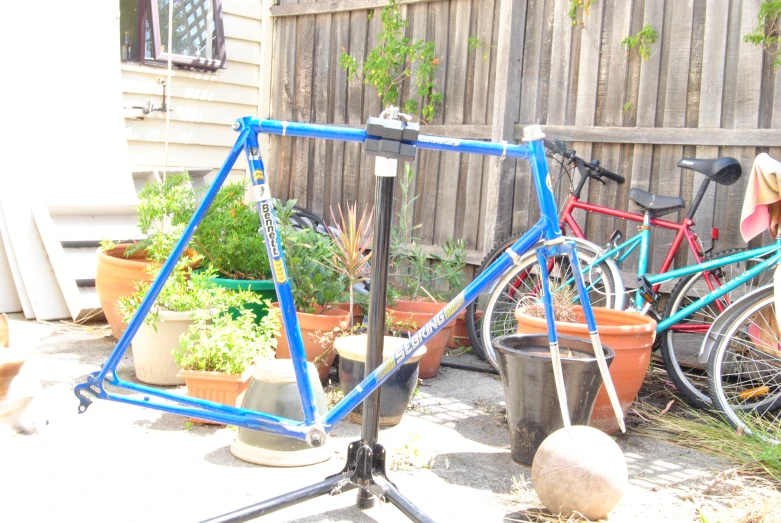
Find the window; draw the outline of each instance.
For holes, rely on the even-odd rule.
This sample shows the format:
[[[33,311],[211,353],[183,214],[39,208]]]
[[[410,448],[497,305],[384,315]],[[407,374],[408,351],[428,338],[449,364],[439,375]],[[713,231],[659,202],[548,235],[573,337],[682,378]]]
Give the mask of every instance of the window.
[[[122,61],[152,64],[167,64],[169,53],[167,49],[169,22],[168,24],[169,1],[173,1],[173,25],[171,61],[179,67],[214,70],[225,66],[225,51],[220,0],[120,0],[120,55]]]

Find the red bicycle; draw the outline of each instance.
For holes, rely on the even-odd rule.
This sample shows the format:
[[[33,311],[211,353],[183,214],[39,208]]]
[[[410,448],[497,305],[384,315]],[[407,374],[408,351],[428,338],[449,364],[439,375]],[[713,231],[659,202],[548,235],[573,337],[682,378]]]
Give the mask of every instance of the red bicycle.
[[[616,309],[627,309],[620,273],[609,264],[620,266],[635,250],[640,249],[637,272],[638,283],[634,298],[628,305],[632,309],[653,315],[656,319],[669,318],[706,293],[713,290],[760,259],[755,259],[734,263],[720,269],[700,272],[682,278],[673,289],[663,311],[657,310],[656,294],[660,284],[651,285],[645,280],[651,227],[675,231],[675,237],[657,274],[666,273],[671,267],[684,239],[697,264],[741,252],[746,249],[731,249],[710,255],[713,246],[706,250],[693,227],[695,223],[693,219],[711,181],[725,185],[733,184],[741,175],[740,163],[732,158],[700,159],[682,159],[677,166],[702,173],[705,177],[685,218],[678,222],[659,218],[684,208],[686,204],[682,198],[656,195],[633,187],[629,192],[629,199],[637,205],[641,212],[630,212],[581,201],[580,197],[586,183],[590,178],[604,184],[606,179],[621,184],[626,181],[623,177],[600,166],[598,159],[587,162],[565,147],[561,141],[546,142],[551,158],[562,157],[559,183],[568,172],[565,161],[580,173],[578,184],[572,189],[559,214],[560,228],[573,238],[582,257],[580,269],[592,285],[589,293],[593,304]],[[702,338],[713,321],[730,302],[726,296],[699,310],[686,320],[672,326],[658,337],[668,374],[687,400],[694,405],[703,406],[709,404],[705,368],[697,360]],[[526,259],[502,292],[504,297],[501,307],[491,305],[490,326],[483,326],[480,312],[497,289],[490,289],[467,309],[467,328],[472,346],[480,357],[496,366],[492,347],[483,343],[484,334],[491,331],[491,338],[515,330],[512,313],[522,296],[536,293],[540,286],[535,259]],[[640,223],[638,234],[623,242],[619,231],[613,232],[606,246],[600,247],[587,240],[583,231],[573,216],[576,209]],[[564,258],[556,258],[550,261],[549,273],[561,283],[569,282],[572,269]],[[488,266],[518,238],[514,235],[498,244],[483,260],[477,274]],[[750,281],[747,288],[753,288],[762,282]],[[718,238],[718,230],[714,229],[711,236],[714,241]]]

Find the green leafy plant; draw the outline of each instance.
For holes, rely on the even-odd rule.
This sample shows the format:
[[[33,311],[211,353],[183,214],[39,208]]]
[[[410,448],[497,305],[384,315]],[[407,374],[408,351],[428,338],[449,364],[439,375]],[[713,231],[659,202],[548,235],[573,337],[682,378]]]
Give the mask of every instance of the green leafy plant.
[[[745,42],[760,46],[767,52],[772,54],[774,58],[774,71],[781,67],[781,45],[781,32],[779,29],[779,17],[781,14],[781,0],[767,0],[760,5],[758,16],[758,25],[754,32],[744,35]]]
[[[339,220],[337,221],[331,208],[331,218],[335,225],[336,231],[328,230],[332,240],[332,255],[333,267],[347,279],[349,294],[350,327],[353,327],[354,293],[354,286],[360,282],[367,281],[369,277],[369,262],[372,254],[368,250],[373,238],[372,229],[372,222],[373,210],[368,213],[365,207],[360,219],[357,216],[357,203],[347,207],[347,218],[339,205]]]
[[[295,229],[290,219],[296,200],[290,200],[284,204],[275,199],[275,210],[280,226],[280,234],[296,310],[305,313],[318,313],[331,304],[342,300],[346,293],[346,279],[334,266],[332,258],[334,249],[330,236],[321,234],[311,228]]]
[[[144,252],[147,259],[157,262],[163,262],[169,255],[196,209],[198,203],[188,173],[169,174],[164,180],[148,183],[138,195],[139,203],[136,208],[139,229],[145,237],[126,250],[125,257],[138,252]],[[192,252],[182,258],[190,257],[190,262],[194,261]]]
[[[210,319],[205,317],[199,318],[180,338],[180,347],[174,353],[175,360],[183,369],[234,374],[241,374],[256,361],[273,357],[276,341],[273,334],[279,329],[278,315],[272,314],[267,315],[258,324],[252,311],[248,309],[242,309],[237,317],[226,314],[219,314]],[[270,307],[270,302],[266,301],[266,307]]]
[[[246,183],[236,182],[223,187],[217,194],[213,203],[203,221],[196,230],[193,239],[194,249],[205,257],[215,268],[220,276],[232,279],[259,280],[270,279],[270,267],[263,237],[259,232],[260,226],[260,219],[256,209],[244,202]]]
[[[650,46],[655,43],[658,37],[657,33],[650,24],[646,24],[643,28],[634,35],[629,36],[623,40],[622,39],[621,45],[627,48],[628,53],[636,52],[643,60],[648,60],[650,56]]]
[[[577,13],[578,9],[583,10],[584,16],[588,14],[590,8],[595,1],[596,0],[571,0],[568,15],[572,21],[573,26],[577,25]]]
[[[370,50],[362,64],[343,49],[339,57],[339,66],[347,72],[348,79],[352,80],[359,70],[363,69],[363,82],[375,88],[382,103],[386,105],[397,105],[400,97],[399,88],[405,80],[411,77],[413,63],[418,65],[414,80],[416,89],[412,97],[405,101],[403,110],[408,113],[416,113],[420,107],[423,120],[430,120],[435,114],[435,103],[442,102],[442,95],[436,91],[434,76],[439,62],[435,55],[435,43],[422,40],[412,41],[404,35],[408,22],[402,18],[397,0],[392,0],[382,10],[382,29],[378,35],[376,46]]]
[[[391,229],[390,286],[389,293],[391,300],[400,299],[414,300],[424,296],[436,301],[452,299],[453,293],[461,289],[463,281],[463,272],[466,262],[465,249],[463,240],[448,240],[443,246],[444,256],[430,255],[424,252],[414,231],[420,228],[420,224],[413,224],[413,205],[418,196],[411,193],[413,171],[408,164],[400,180],[401,199],[397,225]]]
[[[488,51],[489,47],[482,41],[478,38],[471,35],[468,39],[468,51],[471,52],[479,48],[483,48],[483,61],[488,60]]]
[[[100,240],[99,244],[101,249],[104,253],[114,249],[117,245],[116,241],[104,239]]]
[[[624,112],[628,112],[632,107],[632,102],[628,102],[624,104],[623,109]]]
[[[209,280],[215,276],[214,270],[194,271],[181,259],[178,265],[166,282],[149,314],[145,317],[145,322],[156,329],[160,309],[176,312],[193,312],[195,317],[202,315],[209,317],[217,311],[226,310],[230,307],[239,307],[251,302],[258,302],[258,296],[248,291],[234,292],[214,284]],[[132,295],[120,298],[118,308],[126,323],[132,319],[151,286],[151,282],[135,282],[135,291]],[[160,266],[153,266],[148,269],[154,280],[160,270]]]

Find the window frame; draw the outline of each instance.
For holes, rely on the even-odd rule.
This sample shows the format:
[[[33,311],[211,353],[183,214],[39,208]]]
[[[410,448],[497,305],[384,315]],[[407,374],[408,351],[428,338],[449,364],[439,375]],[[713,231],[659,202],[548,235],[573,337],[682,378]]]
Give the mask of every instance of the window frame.
[[[213,4],[216,39],[215,58],[206,59],[171,53],[162,52],[162,44],[160,31],[159,10],[158,0],[139,0],[139,11],[137,19],[137,33],[139,37],[137,43],[138,63],[158,66],[167,64],[170,55],[172,64],[184,68],[212,71],[226,68],[226,54],[221,0],[210,0]],[[146,58],[146,29],[145,25],[147,12],[150,16],[150,24],[153,42],[152,49],[153,59]]]

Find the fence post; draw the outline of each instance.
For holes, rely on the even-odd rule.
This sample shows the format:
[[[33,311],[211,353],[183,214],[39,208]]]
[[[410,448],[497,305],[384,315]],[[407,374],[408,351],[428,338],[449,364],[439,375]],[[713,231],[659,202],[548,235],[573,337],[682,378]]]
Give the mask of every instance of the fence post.
[[[492,141],[512,140],[514,124],[518,116],[520,100],[520,86],[527,0],[500,0],[500,7],[494,101],[491,136]],[[512,202],[515,166],[515,161],[508,159],[503,161],[496,157],[492,157],[489,164],[487,180],[487,195],[484,219],[484,230],[482,248],[484,253],[493,248],[494,244],[509,232],[511,222]]]

